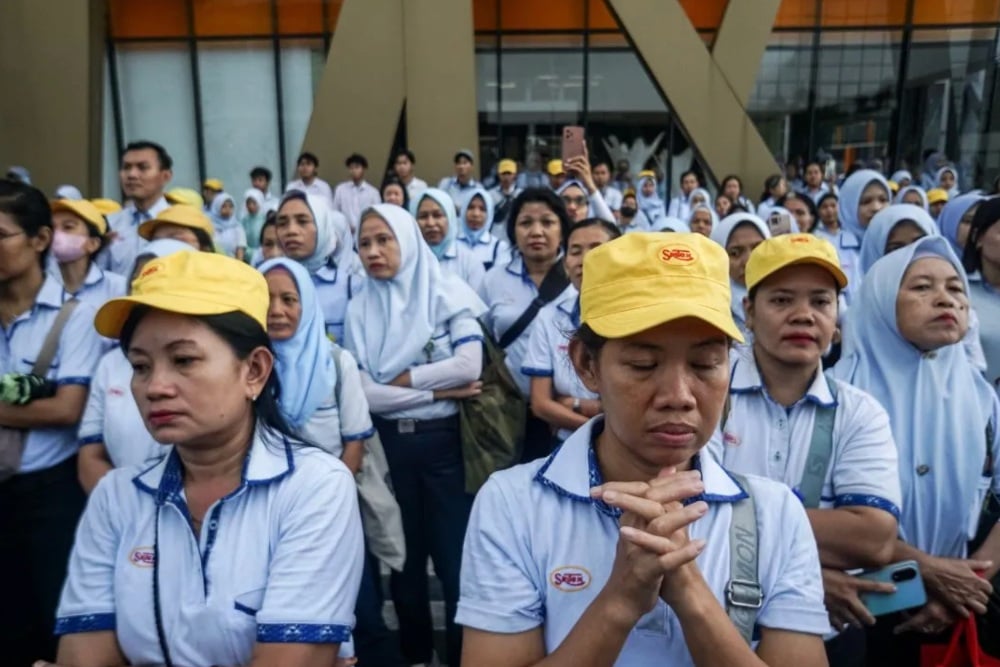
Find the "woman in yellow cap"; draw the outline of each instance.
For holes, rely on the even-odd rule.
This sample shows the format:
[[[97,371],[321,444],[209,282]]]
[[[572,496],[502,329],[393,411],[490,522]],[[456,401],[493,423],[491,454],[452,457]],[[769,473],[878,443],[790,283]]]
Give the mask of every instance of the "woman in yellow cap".
[[[281,413],[272,347],[267,335],[268,287],[264,276],[242,262],[216,254],[181,252],[149,261],[134,282],[131,296],[110,301],[96,314],[95,327],[105,336],[119,338],[133,368],[132,390],[147,428],[167,449],[163,460],[137,473],[137,468],[116,469],[103,477],[91,495],[76,536],[56,621],[60,665],[332,665],[340,644],[349,640],[362,566],[362,533],[355,486],[347,468],[327,451],[299,443]]]
[[[580,324],[569,345],[570,358],[583,384],[602,397],[603,413],[578,429],[551,456],[494,474],[478,494],[467,531],[462,568],[462,593],[456,621],[465,626],[463,663],[478,667],[591,666],[826,665],[822,636],[829,628],[823,600],[817,549],[804,508],[788,487],[766,479],[731,476],[710,456],[700,454],[719,422],[728,389],[730,343],[742,337],[731,316],[727,257],[724,249],[701,235],[686,233],[629,234],[591,250],[584,262]]]
[[[93,204],[85,200],[56,199],[51,202],[53,226],[52,256],[58,267],[56,274],[62,284],[64,300],[74,297],[99,307],[108,300],[125,294],[127,285],[124,277],[102,270],[95,261],[108,241],[108,227],[106,219]]]
[[[163,239],[173,239],[186,243],[196,249],[205,252],[215,252],[214,228],[212,223],[205,213],[195,207],[183,204],[178,204],[170,207],[159,213],[156,217],[141,224],[138,229],[139,236],[148,241]]]

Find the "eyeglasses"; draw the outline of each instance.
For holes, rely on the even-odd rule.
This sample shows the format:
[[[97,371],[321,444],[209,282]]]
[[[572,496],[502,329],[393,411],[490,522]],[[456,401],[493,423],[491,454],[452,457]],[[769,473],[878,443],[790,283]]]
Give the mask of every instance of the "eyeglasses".
[[[0,243],[1,243],[11,238],[13,238],[26,233],[23,230],[11,233],[0,232]]]
[[[572,197],[568,196],[562,198],[564,203],[568,205],[582,206],[588,204],[588,200],[585,196]]]

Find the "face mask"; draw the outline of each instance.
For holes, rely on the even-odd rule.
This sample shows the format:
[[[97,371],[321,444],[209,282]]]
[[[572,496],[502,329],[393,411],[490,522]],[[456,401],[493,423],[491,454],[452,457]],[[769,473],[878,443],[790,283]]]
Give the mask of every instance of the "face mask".
[[[622,206],[620,209],[620,212],[622,216],[630,218],[636,215],[637,211],[637,208],[633,207]]]
[[[73,262],[85,256],[86,252],[84,246],[88,238],[83,236],[68,233],[61,231],[55,231],[53,237],[51,248],[52,253],[59,264],[64,264]]]

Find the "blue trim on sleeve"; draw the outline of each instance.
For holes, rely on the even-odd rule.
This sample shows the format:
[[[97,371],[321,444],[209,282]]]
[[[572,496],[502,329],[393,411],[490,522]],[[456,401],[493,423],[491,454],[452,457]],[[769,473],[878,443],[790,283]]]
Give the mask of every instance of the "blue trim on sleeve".
[[[263,643],[299,643],[318,644],[341,643],[348,641],[351,636],[351,629],[349,625],[315,624],[297,623],[293,624],[257,624],[257,641]]]
[[[529,367],[523,367],[522,365],[521,371],[523,375],[534,377],[553,377],[554,371],[550,369],[541,369]]]
[[[69,377],[56,380],[56,386],[58,387],[70,385],[76,385],[88,387],[91,383],[91,377],[81,377]]]
[[[900,510],[895,504],[888,500],[874,495],[858,494],[844,494],[842,495],[837,495],[834,500],[834,507],[837,508],[847,506],[862,506],[875,508],[883,510],[891,514],[898,521],[900,517]]]
[[[83,437],[78,440],[78,446],[82,447],[83,446],[91,444],[102,443],[104,442],[104,436],[102,433],[97,434]]]
[[[89,614],[61,617],[56,620],[54,634],[58,636],[69,634],[116,630],[116,615],[112,613],[102,613],[100,614]]]
[[[472,342],[476,342],[483,343],[483,335],[471,335],[460,338],[452,343],[452,348],[453,350],[464,344]]]
[[[372,426],[371,428],[359,434],[342,434],[340,439],[344,442],[359,440],[366,440],[374,436],[376,429]]]
[[[258,610],[253,609],[249,607],[238,602],[234,602],[234,609],[241,612],[254,617],[256,616]]]

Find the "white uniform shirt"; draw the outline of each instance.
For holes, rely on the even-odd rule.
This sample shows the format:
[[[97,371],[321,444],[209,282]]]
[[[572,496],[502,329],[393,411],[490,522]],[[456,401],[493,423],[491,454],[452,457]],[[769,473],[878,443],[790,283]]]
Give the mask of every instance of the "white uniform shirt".
[[[100,361],[95,372],[78,433],[80,447],[102,442],[112,465],[117,468],[133,465],[150,465],[164,456],[168,448],[154,440],[145,426],[131,390],[132,368],[123,351],[116,347],[106,353]]]
[[[440,258],[439,263],[443,271],[460,278],[468,284],[472,289],[478,293],[482,285],[486,271],[483,264],[467,245],[463,242],[458,242],[457,238]]]
[[[120,211],[107,216],[109,228],[114,235],[113,239],[101,254],[101,267],[123,276],[130,277],[136,258],[148,243],[138,235],[138,228],[141,223],[155,217],[170,206],[165,198],[161,197],[148,211],[142,212],[138,211],[133,203],[129,203]]]
[[[816,236],[828,240],[837,251],[841,266],[848,279],[848,285],[842,292],[849,306],[851,301],[851,295],[859,289],[864,275],[861,266],[860,258],[861,250],[861,239],[854,234],[841,228],[836,232],[830,232],[821,223],[816,225],[814,232]]]
[[[100,309],[107,300],[123,296],[127,293],[128,282],[125,276],[102,270],[96,262],[92,262],[80,288],[74,295],[64,288],[62,297],[64,301],[74,298]],[[62,275],[57,264],[49,267],[48,272],[59,284],[63,285]]]
[[[306,184],[303,180],[299,179],[289,182],[286,188],[286,192],[297,190],[320,198],[325,201],[328,207],[333,208],[333,192],[329,184],[323,179],[316,177],[311,184]]]
[[[458,235],[457,239],[467,250],[471,252],[472,256],[483,264],[484,272],[490,270],[495,264],[510,261],[510,247],[507,241],[493,235],[492,231],[486,231],[480,237],[478,241],[473,244],[462,234]]]
[[[449,194],[456,206],[456,211],[461,208],[466,196],[475,188],[481,186],[477,180],[471,178],[467,183],[463,184],[458,181],[457,177],[448,177],[441,179],[437,188],[443,190]]]
[[[339,183],[334,191],[333,196],[333,206],[334,210],[341,212],[346,218],[354,235],[359,224],[361,213],[366,209],[381,202],[381,197],[378,190],[367,181],[363,181],[357,186],[351,181]]]
[[[322,404],[303,427],[300,434],[306,441],[317,445],[339,458],[343,453],[343,446],[345,442],[364,440],[371,437],[375,432],[370,415],[368,402],[362,389],[360,373],[357,362],[349,351],[338,347],[340,376],[338,381],[339,391],[336,396],[331,395],[329,399]]]
[[[46,275],[35,302],[29,310],[19,315],[9,326],[0,328],[0,375],[8,373],[30,374],[34,364],[63,304],[63,288],[53,276]],[[46,378],[55,381],[58,386],[73,385],[89,386],[97,363],[102,353],[102,339],[93,327],[96,308],[82,301],[70,316],[60,336],[58,347]],[[20,469],[21,473],[33,472],[57,465],[76,453],[76,425],[72,426],[30,429],[24,441],[24,449]]]
[[[327,334],[337,342],[342,342],[346,312],[349,300],[363,287],[364,280],[357,275],[328,263],[311,275],[318,295],[324,318]]]
[[[226,228],[215,227],[214,239],[217,250],[223,254],[235,258],[237,249],[242,248],[246,249],[248,245],[248,241],[245,229],[240,223]]]
[[[604,200],[612,211],[618,211],[621,207],[623,199],[622,193],[609,185],[602,190],[598,189]]]
[[[172,659],[175,665],[249,665],[254,643],[343,643],[349,639],[362,570],[363,540],[355,483],[341,461],[317,448],[295,447],[283,441],[267,442],[256,436],[249,453],[240,487],[208,508],[200,535],[193,533],[184,493],[181,464],[175,451],[148,470],[116,469],[102,479],[92,494],[78,529],[57,614],[56,635],[112,629],[129,664],[163,664],[154,617],[153,581],[154,526],[159,504],[160,609]]]
[[[414,177],[405,186],[409,201],[416,201],[420,194],[424,192],[428,187],[427,181]]]
[[[520,633],[542,626],[546,653],[552,653],[564,640],[606,584],[611,573],[619,531],[618,512],[590,496],[589,489],[603,481],[591,443],[603,424],[599,417],[580,428],[549,457],[493,474],[477,496],[466,535],[461,575],[461,593],[456,623],[494,633]],[[762,627],[820,635],[829,630],[816,545],[803,507],[786,486],[754,476],[749,480],[757,511],[759,579],[764,599],[756,621]],[[709,512],[690,526],[690,539],[705,539],[708,545],[695,561],[718,601],[725,606],[725,587],[730,579],[730,526],[733,502],[744,498],[747,492],[708,455],[695,458],[703,476]],[[661,599],[639,622],[628,637],[615,664],[620,667],[694,666],[678,618]]]
[[[542,308],[537,317],[537,323],[533,328],[521,371],[525,375],[531,377],[551,377],[554,391],[557,395],[593,400],[599,398],[598,394],[590,391],[583,385],[569,357],[568,347],[571,336],[579,326],[579,294],[572,284],[558,299]],[[568,429],[559,429],[558,438],[563,441],[573,433]]]
[[[808,457],[817,407],[835,407],[832,454],[821,493],[820,508],[825,509],[848,506],[864,506],[885,510],[898,519],[902,503],[897,452],[886,411],[871,395],[845,382],[818,373],[802,399],[787,410],[768,395],[750,349],[734,355],[730,389],[730,410],[722,433],[717,433],[710,444],[710,449],[724,467],[738,473],[759,475],[785,484],[798,493]],[[837,399],[831,393],[828,382],[836,383]]]

